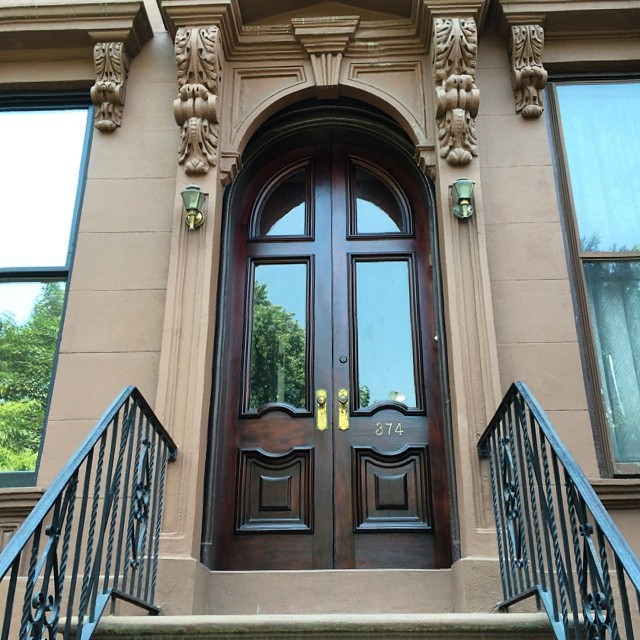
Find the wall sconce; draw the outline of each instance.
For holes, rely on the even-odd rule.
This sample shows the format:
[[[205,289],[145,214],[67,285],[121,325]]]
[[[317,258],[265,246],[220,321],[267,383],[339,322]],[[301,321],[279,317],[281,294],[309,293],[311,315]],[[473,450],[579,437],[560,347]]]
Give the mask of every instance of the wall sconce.
[[[475,182],[464,177],[456,180],[451,187],[452,209],[454,215],[460,219],[468,219],[474,214],[473,198],[473,194]]]
[[[186,211],[185,222],[189,230],[193,230],[203,225],[205,221],[204,206],[207,198],[207,194],[203,193],[197,185],[192,184],[187,186],[181,193],[184,207]]]

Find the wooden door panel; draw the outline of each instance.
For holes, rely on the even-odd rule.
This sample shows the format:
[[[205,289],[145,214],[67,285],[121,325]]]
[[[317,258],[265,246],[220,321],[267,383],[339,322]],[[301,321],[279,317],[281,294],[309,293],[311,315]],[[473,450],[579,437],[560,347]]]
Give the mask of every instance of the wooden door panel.
[[[428,446],[410,446],[396,452],[382,452],[373,447],[352,447],[353,505],[354,532],[385,532],[428,531],[432,529],[431,489],[429,467]]]
[[[258,449],[249,450],[245,449],[239,451],[237,478],[236,515],[235,533],[312,532],[314,518],[313,447],[297,447],[284,454],[274,454]]]

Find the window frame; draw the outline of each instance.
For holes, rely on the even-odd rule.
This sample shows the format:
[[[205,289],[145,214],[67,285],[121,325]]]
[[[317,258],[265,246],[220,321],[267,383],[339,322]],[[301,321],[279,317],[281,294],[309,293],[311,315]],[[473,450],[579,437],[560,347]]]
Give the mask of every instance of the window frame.
[[[66,256],[64,265],[55,266],[21,267],[0,267],[0,283],[57,282],[65,282],[63,307],[56,342],[46,403],[38,453],[34,470],[30,471],[0,471],[0,488],[23,487],[35,486],[41,459],[58,361],[60,344],[65,318],[73,263],[76,249],[80,214],[84,197],[93,132],[94,118],[94,109],[88,89],[71,91],[37,91],[0,93],[0,112],[51,111],[77,109],[86,109],[87,117],[77,185]]]
[[[569,76],[559,75],[549,79],[547,90],[551,147],[553,152],[558,196],[565,242],[574,308],[586,390],[597,461],[601,475],[605,477],[640,476],[640,462],[616,462],[604,399],[600,390],[603,389],[598,360],[598,355],[589,302],[584,264],[588,263],[619,262],[640,262],[640,251],[584,251],[582,248],[569,171],[568,156],[563,135],[560,111],[560,102],[557,92],[557,85],[580,85],[638,83],[640,76],[633,74],[606,74],[608,75]]]

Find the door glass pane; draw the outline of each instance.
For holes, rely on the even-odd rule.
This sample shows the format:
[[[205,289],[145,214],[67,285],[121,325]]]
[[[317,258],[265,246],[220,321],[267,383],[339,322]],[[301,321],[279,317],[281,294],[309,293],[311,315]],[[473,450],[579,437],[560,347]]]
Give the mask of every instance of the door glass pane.
[[[634,142],[640,140],[640,82],[598,84],[570,84],[557,86],[562,124],[562,132],[568,162],[573,201],[578,222],[581,246],[584,251],[640,251],[640,217],[637,209],[636,196],[640,191],[640,155]],[[605,126],[611,117],[612,105],[615,105],[616,121],[625,125]]]
[[[0,112],[0,165],[3,177],[3,187],[0,191],[0,267],[66,266],[71,228],[74,215],[88,114],[88,109],[64,110]]]
[[[355,167],[356,222],[356,229],[359,234],[375,234],[404,232],[402,211],[395,195],[387,185],[371,173],[360,167]]]
[[[258,236],[301,236],[306,235],[306,170],[302,169],[296,172],[278,185],[270,194],[261,211],[258,232]]]
[[[307,368],[306,364],[307,342],[307,265],[303,263],[287,264],[262,264],[255,267],[252,315],[249,410],[254,410],[271,403],[285,403],[299,409],[306,409]]]
[[[64,283],[59,282],[0,283],[0,471],[30,471],[35,469],[44,419],[64,300]]]
[[[620,462],[640,461],[640,388],[639,371],[636,365],[640,360],[640,262],[611,261],[607,262],[585,262],[585,272],[593,329],[596,345],[603,397],[616,460]]]
[[[359,407],[364,408],[381,402],[396,401],[411,407],[416,407],[415,352],[412,331],[409,267],[408,260],[384,261],[361,261],[356,263],[357,359],[357,376],[359,387]]]

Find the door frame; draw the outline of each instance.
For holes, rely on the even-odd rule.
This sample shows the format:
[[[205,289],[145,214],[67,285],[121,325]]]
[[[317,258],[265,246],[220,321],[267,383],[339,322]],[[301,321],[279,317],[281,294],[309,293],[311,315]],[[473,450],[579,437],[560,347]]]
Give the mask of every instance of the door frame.
[[[314,100],[295,105],[278,113],[260,127],[249,142],[243,154],[243,163],[250,164],[251,158],[266,146],[293,134],[305,135],[306,144],[316,138],[321,142],[322,128],[329,126],[376,136],[411,158],[415,158],[415,147],[400,126],[387,115],[367,105],[348,100],[318,102]],[[211,569],[215,569],[216,506],[215,502],[218,489],[218,470],[220,466],[220,428],[224,369],[223,355],[227,329],[226,308],[229,293],[225,286],[231,264],[227,257],[237,239],[229,213],[231,196],[237,182],[233,181],[225,189],[223,200],[219,280],[219,292],[217,306],[209,428],[206,454],[205,483],[203,495],[203,516],[201,546],[201,561]],[[449,492],[449,510],[451,541],[451,563],[460,558],[456,480],[447,363],[447,345],[444,321],[443,292],[438,246],[438,224],[433,184],[416,165],[416,178],[423,179],[423,188],[430,201],[427,208],[431,219],[427,221],[430,231],[430,252],[433,265],[433,289],[435,321],[439,340],[438,355],[441,390],[442,441],[446,459],[446,469]]]

